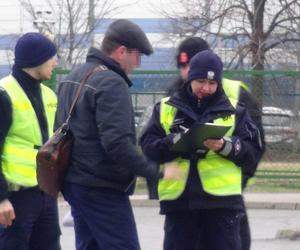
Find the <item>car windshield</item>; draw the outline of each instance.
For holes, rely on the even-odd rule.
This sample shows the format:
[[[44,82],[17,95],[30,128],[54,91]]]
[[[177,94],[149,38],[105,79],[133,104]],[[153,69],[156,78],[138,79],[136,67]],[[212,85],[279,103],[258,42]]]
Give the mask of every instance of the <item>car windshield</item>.
[[[290,126],[291,124],[291,118],[289,116],[281,115],[263,115],[262,117],[262,121],[264,126]]]

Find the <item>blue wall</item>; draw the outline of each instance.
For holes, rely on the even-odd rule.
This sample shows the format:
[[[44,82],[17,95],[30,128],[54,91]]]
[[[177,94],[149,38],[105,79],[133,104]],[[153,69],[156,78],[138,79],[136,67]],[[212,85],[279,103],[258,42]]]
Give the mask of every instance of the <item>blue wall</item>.
[[[142,28],[144,32],[149,33],[165,33],[170,30],[171,21],[170,19],[162,18],[132,18],[128,20],[130,20],[138,25]],[[100,19],[102,20],[96,20],[96,22],[98,21],[97,28],[96,26],[95,33],[105,33],[105,32],[110,23],[116,19]]]

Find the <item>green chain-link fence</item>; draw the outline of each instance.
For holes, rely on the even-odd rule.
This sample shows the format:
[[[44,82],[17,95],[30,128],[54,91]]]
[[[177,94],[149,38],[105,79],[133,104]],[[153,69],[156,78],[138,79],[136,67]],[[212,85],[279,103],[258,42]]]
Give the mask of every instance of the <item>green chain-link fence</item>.
[[[262,116],[265,133],[267,148],[264,158],[260,163],[257,175],[256,184],[250,187],[253,190],[276,191],[300,191],[300,125],[299,120],[300,98],[300,72],[290,71],[224,71],[224,77],[245,82],[252,89],[252,94],[256,97],[262,108]],[[133,104],[135,109],[135,116],[137,129],[138,133],[145,124],[145,119],[151,111],[153,105],[166,95],[166,90],[172,85],[178,74],[176,71],[137,71],[130,76],[134,84],[131,90]],[[59,82],[67,71],[63,70],[57,70],[49,82],[50,86],[55,89],[56,82]]]
[[[265,71],[261,72],[245,71],[228,72],[228,78],[242,80],[248,83],[252,90],[253,95],[257,97],[262,107],[262,117],[265,133],[265,138],[267,145],[267,149],[264,158],[259,167],[258,173],[257,184],[252,187],[254,189],[261,187],[270,191],[281,191],[285,190],[294,191],[300,191],[300,185],[300,133],[299,112],[300,102],[300,72],[282,71]]]

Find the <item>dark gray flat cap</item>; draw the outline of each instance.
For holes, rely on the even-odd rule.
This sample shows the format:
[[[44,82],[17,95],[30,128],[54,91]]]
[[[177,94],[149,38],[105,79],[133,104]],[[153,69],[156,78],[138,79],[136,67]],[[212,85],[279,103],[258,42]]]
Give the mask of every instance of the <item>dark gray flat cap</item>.
[[[153,53],[153,50],[151,45],[146,35],[138,25],[128,20],[124,19],[119,19],[110,24],[105,34],[105,37],[114,42],[118,43],[127,47],[128,48],[133,49],[137,49],[142,53],[146,55],[149,55]]]

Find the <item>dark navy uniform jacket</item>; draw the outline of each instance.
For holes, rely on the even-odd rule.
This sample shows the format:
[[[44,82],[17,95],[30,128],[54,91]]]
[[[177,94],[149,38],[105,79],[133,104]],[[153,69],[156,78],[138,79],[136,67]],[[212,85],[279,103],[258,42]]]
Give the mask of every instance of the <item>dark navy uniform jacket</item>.
[[[252,119],[244,107],[239,103],[235,109],[231,104],[220,85],[215,94],[200,100],[192,95],[190,85],[186,84],[171,96],[167,103],[177,108],[177,112],[170,132],[167,136],[160,123],[160,103],[156,104],[149,122],[142,135],[140,141],[141,146],[146,156],[160,164],[174,160],[177,156],[190,160],[190,166],[191,166],[185,191],[177,200],[161,202],[161,212],[163,213],[174,210],[206,209],[209,208],[228,208],[243,209],[243,201],[240,195],[225,196],[223,197],[210,195],[203,190],[196,166],[198,161],[205,156],[206,152],[198,153],[181,154],[170,151],[174,136],[182,131],[182,127],[188,128],[195,122],[200,123],[211,122],[217,118],[227,116],[234,113],[236,116],[236,122],[231,144],[232,148],[229,154],[223,156],[242,168],[242,174],[253,175],[263,152],[260,138],[260,134]]]

